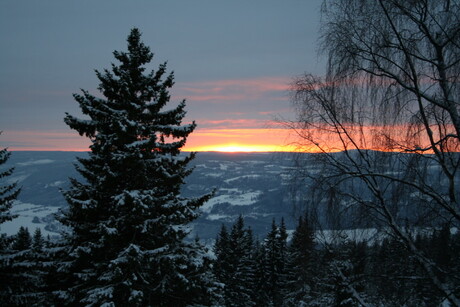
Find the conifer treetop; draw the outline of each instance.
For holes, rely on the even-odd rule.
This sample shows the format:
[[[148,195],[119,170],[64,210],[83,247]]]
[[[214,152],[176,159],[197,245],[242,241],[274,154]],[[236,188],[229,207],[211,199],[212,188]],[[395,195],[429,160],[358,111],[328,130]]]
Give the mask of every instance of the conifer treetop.
[[[185,115],[185,100],[181,101],[175,108],[166,111],[162,110],[170,100],[169,90],[174,84],[174,76],[173,72],[166,76],[166,62],[159,65],[158,70],[145,74],[146,66],[153,58],[153,54],[148,47],[140,40],[141,32],[135,27],[128,37],[128,51],[113,51],[114,56],[120,65],[112,64],[111,70],[105,69],[101,72],[96,69],[96,74],[100,82],[98,89],[106,99],[102,99],[91,95],[87,90],[82,90],[82,94],[73,94],[83,113],[91,119],[79,119],[66,113],[65,121],[71,128],[88,137],[92,140],[91,150],[95,153],[113,152],[119,149],[124,152],[137,148],[143,151],[169,153],[176,156],[185,144],[187,136],[196,128],[195,121],[187,125],[180,125]]]

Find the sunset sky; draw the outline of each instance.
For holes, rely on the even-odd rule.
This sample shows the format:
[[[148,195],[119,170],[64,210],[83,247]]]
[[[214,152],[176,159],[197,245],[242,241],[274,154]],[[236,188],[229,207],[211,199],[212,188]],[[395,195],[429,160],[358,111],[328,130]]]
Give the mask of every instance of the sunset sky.
[[[7,147],[11,150],[88,150],[89,141],[68,128],[62,121],[66,111],[77,116],[81,114],[72,94],[83,88],[97,95],[98,82],[93,69],[110,68],[114,50],[126,50],[126,38],[131,28],[138,27],[143,34],[143,40],[156,55],[150,68],[156,69],[161,62],[168,61],[168,69],[175,72],[176,83],[172,90],[173,101],[187,100],[187,121],[196,120],[198,127],[189,139],[185,150],[208,151],[212,150],[233,151],[249,150],[260,151],[290,150],[287,132],[273,124],[274,117],[292,118],[288,94],[289,84],[293,78],[305,72],[322,74],[324,67],[316,53],[320,15],[320,0],[254,1],[189,1],[111,1],[61,1],[6,0],[0,3],[0,33],[1,37],[0,80],[0,148]]]

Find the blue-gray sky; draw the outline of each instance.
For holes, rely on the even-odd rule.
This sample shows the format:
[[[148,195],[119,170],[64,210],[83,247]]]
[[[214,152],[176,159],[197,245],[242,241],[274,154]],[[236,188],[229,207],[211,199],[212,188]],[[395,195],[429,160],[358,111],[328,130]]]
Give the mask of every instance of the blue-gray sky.
[[[306,72],[321,74],[324,66],[318,62],[316,50],[320,16],[320,0],[195,1],[140,1],[86,0],[74,1],[52,0],[5,0],[0,2],[0,35],[1,39],[0,74],[0,130],[4,131],[0,139],[0,149],[7,146],[14,150],[27,149],[84,149],[86,143],[63,123],[64,112],[80,115],[77,104],[71,95],[83,88],[95,93],[98,83],[93,70],[108,68],[114,60],[112,51],[126,49],[126,38],[131,28],[138,27],[143,34],[143,40],[156,55],[151,68],[155,69],[162,61],[168,61],[168,69],[175,72],[176,84],[173,89],[174,100],[187,99],[187,119],[196,120],[199,126],[197,133],[221,131],[224,138],[226,129],[263,129],[276,113],[288,117],[289,105],[286,88],[291,78]]]

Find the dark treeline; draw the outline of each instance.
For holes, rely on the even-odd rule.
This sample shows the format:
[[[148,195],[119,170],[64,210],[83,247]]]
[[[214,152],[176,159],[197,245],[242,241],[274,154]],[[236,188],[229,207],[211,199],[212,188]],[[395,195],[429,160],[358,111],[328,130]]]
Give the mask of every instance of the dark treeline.
[[[429,279],[423,277],[423,271],[419,264],[398,240],[388,237],[371,244],[364,241],[342,240],[340,244],[331,244],[318,241],[311,223],[307,217],[300,217],[296,228],[289,237],[282,219],[278,226],[274,220],[270,230],[260,242],[245,223],[241,215],[229,229],[223,225],[216,239],[213,249],[215,256],[209,268],[209,276],[213,276],[218,284],[214,289],[214,299],[208,305],[221,306],[360,306],[365,304],[375,306],[438,306],[446,299],[431,286]],[[53,254],[61,247],[54,241],[43,237],[39,228],[31,235],[27,228],[21,227],[15,236],[3,236],[1,241],[3,254],[0,275],[2,287],[0,301],[4,304],[15,306],[37,305],[41,306],[54,305],[58,281],[54,279],[59,266],[53,260]],[[457,256],[460,252],[460,233],[451,233],[450,227],[446,226],[413,236],[414,240],[427,257],[434,260],[441,269],[460,269],[460,261]],[[438,272],[441,281],[445,278],[443,270]]]
[[[301,217],[289,241],[283,221],[278,226],[274,220],[271,229],[262,241],[255,240],[249,227],[245,227],[243,219],[241,215],[229,230],[224,225],[216,239],[214,250],[216,255],[213,270],[218,281],[223,284],[223,301],[225,306],[359,306],[363,305],[382,306],[439,306],[445,299],[441,294],[434,290],[428,278],[423,277],[423,271],[418,262],[397,239],[388,236],[374,242],[349,240],[342,238],[339,243],[330,243],[317,241],[313,226],[308,217]],[[450,226],[446,225],[439,229],[434,229],[422,234],[414,234],[414,240],[426,257],[432,258],[441,269],[438,273],[441,280],[445,280],[446,269],[460,269],[460,262],[457,256],[460,251],[460,237],[459,233],[451,234]]]

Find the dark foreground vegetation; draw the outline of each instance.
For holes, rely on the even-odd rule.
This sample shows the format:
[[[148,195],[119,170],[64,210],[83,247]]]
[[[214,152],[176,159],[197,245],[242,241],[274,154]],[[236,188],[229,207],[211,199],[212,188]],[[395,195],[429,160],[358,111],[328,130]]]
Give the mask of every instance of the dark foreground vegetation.
[[[326,242],[320,232],[314,230],[308,216],[299,218],[296,229],[289,236],[282,219],[278,226],[274,220],[270,230],[263,239],[255,238],[241,215],[229,229],[223,225],[212,249],[214,256],[209,265],[209,276],[215,283],[213,298],[208,304],[223,306],[357,306],[361,305],[384,306],[439,306],[445,301],[445,297],[433,288],[429,279],[424,277],[423,269],[401,242],[389,236],[360,241],[347,237],[347,231],[328,232]],[[56,242],[42,236],[38,228],[32,236],[26,228],[21,227],[17,235],[2,240],[2,250],[7,251],[2,257],[2,284],[6,286],[1,293],[0,300],[12,305],[52,305],[56,282],[53,278],[57,268],[52,255],[59,246]],[[460,270],[460,232],[452,233],[449,225],[440,228],[420,231],[411,235],[424,256],[431,258],[440,269],[437,274],[442,281],[450,280],[447,272]],[[162,304],[160,301],[151,305]]]

